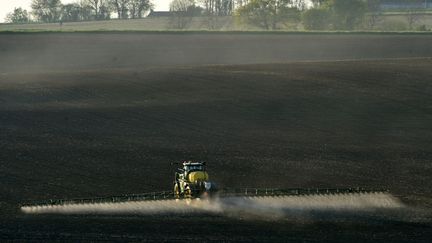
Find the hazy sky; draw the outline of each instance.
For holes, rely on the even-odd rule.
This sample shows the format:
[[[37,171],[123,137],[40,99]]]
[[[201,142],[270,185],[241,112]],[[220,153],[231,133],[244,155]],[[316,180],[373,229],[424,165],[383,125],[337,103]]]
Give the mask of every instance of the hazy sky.
[[[28,10],[29,11],[32,0],[0,0],[0,22],[4,22],[6,15],[14,10],[14,8],[21,7]],[[169,8],[169,2],[172,0],[153,0],[152,2],[155,4],[156,10],[168,10]],[[80,0],[62,0],[62,3],[66,4],[67,3],[76,2]]]

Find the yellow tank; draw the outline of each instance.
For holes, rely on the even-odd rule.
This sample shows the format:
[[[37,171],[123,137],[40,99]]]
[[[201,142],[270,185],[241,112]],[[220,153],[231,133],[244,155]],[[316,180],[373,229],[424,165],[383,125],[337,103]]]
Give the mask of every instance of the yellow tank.
[[[193,171],[195,172],[191,172],[188,174],[188,178],[187,178],[189,182],[196,183],[198,181],[207,181],[209,177],[207,173],[208,172],[200,171]]]

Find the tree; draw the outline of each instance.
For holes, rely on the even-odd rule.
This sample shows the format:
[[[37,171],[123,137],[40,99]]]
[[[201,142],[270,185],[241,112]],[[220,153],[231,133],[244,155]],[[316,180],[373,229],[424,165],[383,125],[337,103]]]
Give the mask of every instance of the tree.
[[[80,21],[82,17],[81,15],[82,10],[81,7],[78,3],[73,3],[69,4],[63,5],[62,10],[62,21],[69,22]]]
[[[202,5],[204,6],[205,12],[207,15],[218,16],[227,16],[232,15],[234,8],[235,4],[235,0],[201,0]],[[241,5],[246,4],[247,0],[239,1],[240,6]]]
[[[312,4],[314,8],[318,8],[323,7],[327,2],[328,4],[329,0],[310,0],[310,1]]]
[[[120,18],[124,19],[127,19],[128,17],[128,6],[130,2],[130,0],[110,0],[110,3],[113,7],[117,13],[119,20]]]
[[[37,20],[45,22],[55,22],[59,21],[61,14],[61,4],[60,0],[33,0],[31,6],[33,10],[32,14],[36,17]]]
[[[367,6],[368,15],[368,19],[367,24],[369,29],[374,29],[376,25],[380,22],[382,18],[381,5],[381,0],[367,0],[366,4]]]
[[[195,0],[173,0],[170,4],[170,11],[173,12],[180,12],[187,13],[191,8],[195,7]]]
[[[304,12],[302,17],[303,21],[304,28],[308,30],[324,30],[329,29],[330,19],[331,21],[331,15],[328,9],[322,8],[313,8]]]
[[[200,4],[203,8],[202,14],[206,17],[206,24],[209,29],[215,29],[219,28],[219,17],[222,16],[229,16],[233,15],[236,3],[238,7],[244,5],[242,4],[247,4],[248,0],[200,0],[199,2]]]
[[[251,0],[245,5],[239,7],[237,11],[237,15],[241,18],[246,19],[246,21],[253,24],[266,29],[277,29],[279,24],[283,23],[289,20],[298,20],[299,16],[299,10],[293,6],[293,2],[290,0]]]
[[[334,24],[335,28],[340,29],[347,29],[351,30],[360,23],[364,16],[366,12],[366,3],[362,0],[349,0],[351,1],[343,0],[333,0],[330,6],[334,13],[335,20]]]
[[[151,0],[130,0],[129,5],[130,17],[133,18],[141,18],[143,17],[145,12],[151,10],[153,6],[150,1]]]
[[[94,19],[98,20],[103,19],[109,19],[110,17],[111,12],[109,7],[108,4],[107,0],[85,0],[84,4],[88,6],[92,9],[94,15]]]
[[[111,12],[112,12],[110,7],[108,3],[107,2],[103,2],[105,3],[100,6],[99,15],[99,19],[102,20],[106,20],[111,18]]]
[[[84,2],[83,1],[80,5],[80,20],[87,21],[94,20],[93,8]]]
[[[301,11],[303,11],[307,8],[307,4],[308,0],[292,0],[292,5]]]
[[[21,8],[14,8],[14,11],[8,14],[7,15],[5,20],[9,23],[27,23],[30,21],[28,12],[20,7]]]
[[[313,8],[306,11],[303,15],[303,19],[306,29],[321,29],[325,28],[332,29],[345,29],[352,30],[361,23],[368,9],[368,5],[369,0],[349,0],[351,1],[343,0],[311,0]]]
[[[174,28],[183,29],[191,22],[195,12],[196,7],[195,4],[195,0],[173,0],[170,4],[170,12],[172,12],[173,16],[172,21],[172,25]]]

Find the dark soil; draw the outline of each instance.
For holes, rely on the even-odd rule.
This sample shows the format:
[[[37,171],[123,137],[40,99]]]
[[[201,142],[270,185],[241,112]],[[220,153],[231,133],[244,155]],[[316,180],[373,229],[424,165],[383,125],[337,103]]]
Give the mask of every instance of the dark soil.
[[[222,186],[239,187],[354,187],[358,186],[386,188],[410,205],[431,209],[432,165],[432,58],[406,58],[412,56],[432,56],[430,44],[421,49],[419,43],[430,43],[431,36],[355,36],[302,36],[269,35],[253,36],[244,46],[239,43],[249,36],[210,35],[202,36],[178,35],[178,47],[168,45],[175,42],[171,35],[115,35],[85,34],[1,35],[0,50],[7,54],[0,57],[0,238],[6,239],[75,241],[84,240],[132,241],[136,240],[273,241],[429,241],[432,237],[432,224],[388,221],[370,222],[266,222],[210,216],[112,217],[28,216],[18,213],[19,204],[28,201],[55,198],[91,197],[171,189],[174,168],[169,163],[186,159],[206,160],[211,178]],[[195,56],[205,57],[202,63],[231,65],[198,65],[200,61],[176,52],[186,46],[196,51]],[[300,59],[339,59],[393,57],[385,60],[329,61],[299,62]],[[237,59],[207,53],[212,47],[217,54],[238,50]],[[230,51],[225,50],[220,41],[210,46],[205,40],[210,38],[225,39]],[[153,48],[136,42],[141,38],[160,43]],[[314,44],[327,47],[318,56],[316,49],[306,50]],[[299,47],[303,41],[304,49],[282,49],[282,43]],[[254,62],[285,62],[277,64],[240,64]],[[61,49],[65,61],[59,64]],[[256,59],[249,59],[256,49]],[[164,46],[166,57],[160,57]],[[104,52],[115,45],[118,49]],[[124,56],[117,56],[120,49]]]

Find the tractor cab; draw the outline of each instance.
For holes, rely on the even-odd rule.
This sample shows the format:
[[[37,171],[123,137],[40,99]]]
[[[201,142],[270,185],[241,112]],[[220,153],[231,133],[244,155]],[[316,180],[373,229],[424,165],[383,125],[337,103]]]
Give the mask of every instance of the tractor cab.
[[[182,163],[183,166],[176,175],[176,179],[180,179],[190,183],[196,183],[199,181],[207,181],[209,176],[208,177],[208,173],[205,170],[205,162],[198,162],[186,161]]]
[[[178,168],[178,172],[176,174],[176,178],[180,178],[184,179],[187,178],[188,174],[192,172],[201,171],[205,171],[205,169],[204,167],[205,163],[201,162],[197,162],[186,161],[182,162],[183,167],[182,168]]]
[[[205,171],[205,162],[192,162],[190,161],[186,162],[187,161],[183,162],[183,169],[184,173],[187,173],[195,171]]]

